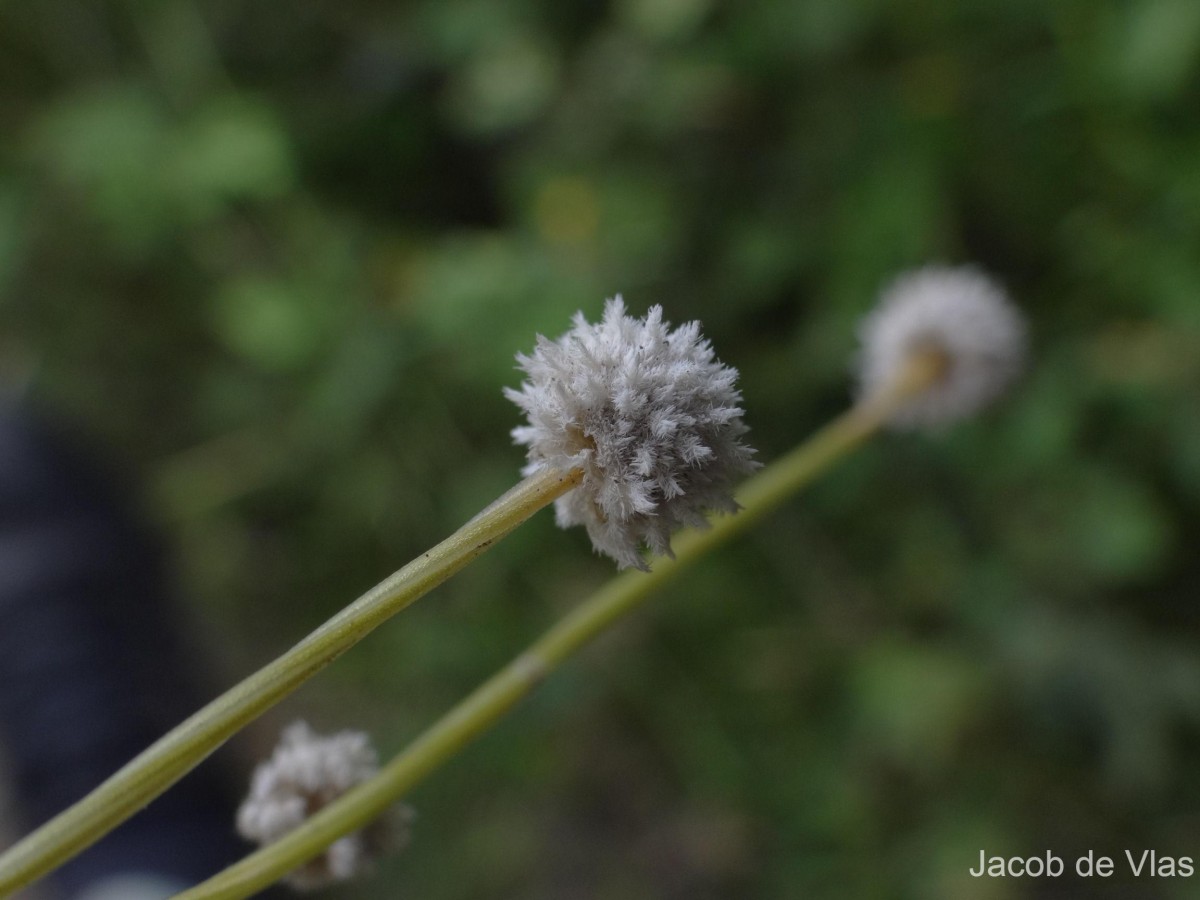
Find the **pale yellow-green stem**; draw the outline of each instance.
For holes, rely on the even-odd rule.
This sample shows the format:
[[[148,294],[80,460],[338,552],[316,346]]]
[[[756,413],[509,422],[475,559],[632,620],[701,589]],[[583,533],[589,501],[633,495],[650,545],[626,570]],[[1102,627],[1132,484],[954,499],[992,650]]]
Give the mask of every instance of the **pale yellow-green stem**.
[[[0,857],[0,897],[5,897],[76,855],[153,800],[229,738],[347,650],[378,625],[442,583],[539,510],[577,485],[582,478],[582,470],[544,472],[525,479],[444,541],[385,579],[272,663],[259,670],[177,726],[78,802],[14,845]]]
[[[945,371],[946,360],[932,350],[915,357],[889,391],[856,406],[788,454],[746,482],[736,497],[743,508],[737,515],[717,518],[708,529],[682,531],[674,540],[675,558],[655,560],[652,572],[626,571],[597,591],[421,735],[374,776],[310,818],[303,825],[194,888],[177,895],[175,900],[235,900],[253,895],[322,852],[339,837],[360,830],[499,719],[536,687],[546,674],[705,553],[744,529],[836,463],[877,431],[903,401],[936,381]]]

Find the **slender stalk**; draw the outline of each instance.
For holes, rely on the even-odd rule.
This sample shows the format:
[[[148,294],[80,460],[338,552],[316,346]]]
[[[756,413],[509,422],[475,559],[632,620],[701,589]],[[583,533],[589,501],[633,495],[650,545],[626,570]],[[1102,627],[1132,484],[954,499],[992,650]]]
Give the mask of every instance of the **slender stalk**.
[[[0,896],[6,896],[75,856],[153,800],[229,738],[343,653],[381,623],[445,581],[543,507],[578,484],[583,471],[539,473],[522,481],[448,538],[382,581],[291,649],[207,705],[156,742],[85,797],[14,845],[0,859]]]
[[[870,438],[906,398],[928,386],[944,372],[945,360],[934,353],[918,354],[890,390],[849,410],[794,450],[746,482],[737,498],[743,509],[736,515],[717,518],[708,529],[683,531],[674,539],[675,557],[655,560],[651,573],[630,570],[616,577],[569,613],[528,648],[435,723],[373,777],[315,814],[298,828],[199,885],[177,895],[174,900],[238,900],[253,895],[322,852],[336,839],[365,827],[392,804],[485,731],[527,695],[557,666],[709,551],[744,530]]]

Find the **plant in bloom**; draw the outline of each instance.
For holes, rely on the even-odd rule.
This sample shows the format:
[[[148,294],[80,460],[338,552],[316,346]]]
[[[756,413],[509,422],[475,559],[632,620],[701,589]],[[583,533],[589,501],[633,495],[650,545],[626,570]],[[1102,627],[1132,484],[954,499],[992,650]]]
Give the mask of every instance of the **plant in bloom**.
[[[935,382],[900,405],[889,419],[897,427],[935,426],[967,417],[996,399],[1021,372],[1026,354],[1027,336],[1024,318],[997,283],[975,267],[928,266],[899,276],[883,290],[877,308],[864,319],[859,332],[861,348],[857,362],[860,397],[869,400],[894,381],[914,353],[925,351],[939,355],[940,372]]]
[[[513,430],[514,442],[527,446],[526,476],[547,469],[565,471],[581,467],[585,475],[579,486],[556,501],[556,520],[561,527],[584,525],[596,549],[614,558],[621,568],[649,569],[639,550],[644,545],[656,554],[671,555],[670,534],[681,525],[706,526],[706,511],[735,512],[732,484],[756,467],[752,450],[740,440],[748,429],[742,420],[741,395],[735,386],[738,371],[718,361],[695,321],[672,330],[656,305],[641,320],[627,316],[621,297],[607,300],[601,322],[593,325],[576,313],[573,328],[554,342],[539,335],[534,353],[516,357],[527,378],[519,388],[504,391],[526,414],[529,423]]]
[[[271,758],[259,765],[253,774],[250,793],[237,812],[237,828],[241,836],[264,845],[274,842],[352,788],[378,773],[378,759],[366,733],[348,730],[324,737],[317,734],[303,721],[299,721],[286,728]],[[413,813],[410,807],[398,804],[365,829],[336,840],[324,853],[289,874],[285,880],[295,889],[310,890],[355,877],[383,853],[406,845]]]
[[[741,438],[745,433],[735,370],[719,363],[694,322],[673,330],[655,306],[641,320],[628,317],[619,296],[607,302],[602,322],[593,326],[578,313],[572,330],[554,342],[540,336],[534,354],[517,356],[527,379],[518,390],[505,389],[529,419],[513,436],[528,448],[527,478],[454,534],[374,587],[313,635],[190,718],[77,803],[0,855],[0,894],[29,884],[102,836],[159,794],[227,737],[231,727],[260,712],[350,647],[382,620],[410,604],[549,502],[555,501],[560,525],[584,524],[598,549],[616,558],[620,567],[646,568],[640,548],[670,555],[671,530],[684,523],[709,528],[706,510],[736,511],[730,491],[734,480],[758,466]],[[271,759],[259,767],[237,820],[240,833],[268,846],[181,897],[237,896],[284,876],[294,887],[311,888],[352,877],[381,851],[406,842],[412,813],[402,805],[377,814],[540,683],[546,674],[609,625],[638,606],[657,584],[656,580],[622,576],[559,623],[389,764],[386,778],[375,779],[379,767],[365,735],[352,731],[321,738],[300,722],[288,729]],[[755,517],[804,486],[886,424],[910,426],[944,423],[972,413],[997,397],[1020,372],[1026,349],[1026,325],[1001,288],[974,268],[927,267],[895,279],[860,328],[859,403],[759,476],[745,482],[739,495]],[[713,521],[708,540],[681,542],[677,570],[740,531],[748,517]],[[305,820],[331,805],[323,819],[326,835],[339,835],[323,854],[296,867],[313,853],[312,833],[294,833]]]

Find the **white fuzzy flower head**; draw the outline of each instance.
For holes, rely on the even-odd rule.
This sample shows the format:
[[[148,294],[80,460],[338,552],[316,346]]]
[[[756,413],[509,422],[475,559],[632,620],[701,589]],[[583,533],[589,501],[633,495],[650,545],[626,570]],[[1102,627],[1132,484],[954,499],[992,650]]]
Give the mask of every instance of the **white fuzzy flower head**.
[[[657,305],[641,320],[627,316],[620,296],[606,302],[602,322],[590,325],[578,312],[572,329],[555,342],[540,336],[534,353],[516,357],[527,378],[519,390],[505,389],[505,394],[525,412],[529,423],[512,431],[516,443],[528,446],[526,476],[545,469],[565,471],[581,466],[585,474],[580,485],[556,501],[556,520],[561,527],[584,524],[596,549],[614,558],[621,568],[649,569],[638,550],[644,544],[657,554],[670,555],[670,533],[681,525],[706,526],[704,511],[736,512],[730,489],[738,478],[756,467],[751,450],[739,440],[748,430],[742,421],[741,396],[735,387],[737,371],[720,363],[694,321],[672,331]]]
[[[237,830],[244,838],[266,845],[278,840],[328,804],[378,772],[377,757],[365,733],[347,730],[323,738],[312,731],[306,723],[299,721],[286,728],[271,758],[258,766],[253,775],[250,793],[237,812]],[[413,810],[399,804],[361,831],[339,838],[324,853],[293,872],[284,880],[299,890],[310,890],[354,877],[368,867],[374,859],[407,843]]]
[[[860,328],[861,352],[858,360],[860,397],[871,398],[895,381],[914,353],[929,349],[941,355],[943,369],[933,384],[907,400],[889,420],[897,427],[934,426],[967,417],[996,399],[1022,371],[1027,342],[1025,321],[999,285],[976,268],[930,266],[901,275],[883,290],[878,307],[864,319]]]

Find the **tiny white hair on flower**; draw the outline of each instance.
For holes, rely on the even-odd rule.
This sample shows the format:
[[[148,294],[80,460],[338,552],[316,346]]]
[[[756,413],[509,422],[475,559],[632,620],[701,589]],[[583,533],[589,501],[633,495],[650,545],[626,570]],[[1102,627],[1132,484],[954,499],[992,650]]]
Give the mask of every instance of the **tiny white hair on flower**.
[[[263,845],[276,841],[355,786],[371,778],[378,770],[377,756],[366,733],[348,730],[325,736],[317,735],[303,720],[286,727],[272,756],[255,768],[249,794],[237,812],[237,830],[243,837]],[[298,890],[311,890],[352,878],[369,867],[378,856],[407,844],[410,826],[414,814],[410,807],[399,803],[364,829],[338,839],[320,855],[289,874],[284,881]]]
[[[877,308],[863,319],[859,333],[861,348],[857,362],[860,400],[870,400],[895,381],[916,352],[927,351],[939,354],[941,369],[932,384],[905,400],[888,421],[899,428],[935,426],[967,417],[994,401],[1021,372],[1026,354],[1027,333],[1024,318],[998,283],[975,267],[928,266],[900,275],[883,290]]]
[[[706,527],[705,511],[736,512],[732,483],[755,468],[754,451],[739,440],[749,430],[742,420],[741,395],[735,386],[738,371],[720,362],[694,320],[672,331],[659,306],[653,306],[641,320],[627,316],[621,296],[606,301],[602,322],[590,325],[580,311],[573,319],[574,327],[555,342],[539,335],[534,353],[516,357],[527,378],[518,389],[505,388],[505,393],[526,415],[529,424],[513,429],[514,442],[527,447],[526,476],[548,469],[567,471],[579,467],[585,472],[581,484],[556,501],[556,522],[562,527],[584,524],[596,549],[614,558],[620,568],[650,569],[638,550],[644,544],[657,554],[671,556],[670,534],[681,525]]]

